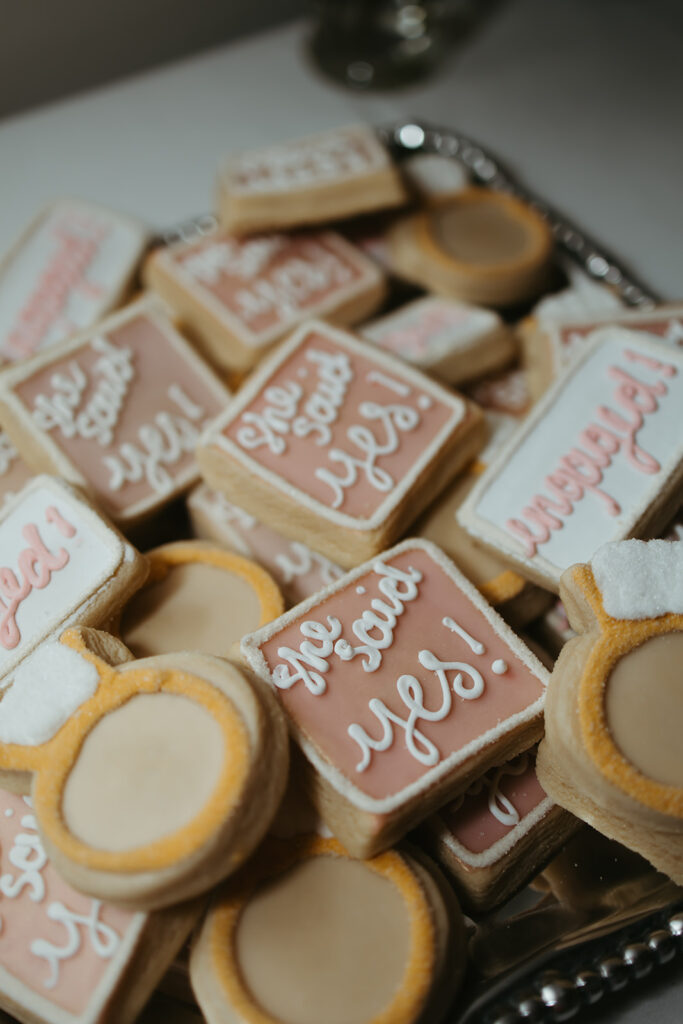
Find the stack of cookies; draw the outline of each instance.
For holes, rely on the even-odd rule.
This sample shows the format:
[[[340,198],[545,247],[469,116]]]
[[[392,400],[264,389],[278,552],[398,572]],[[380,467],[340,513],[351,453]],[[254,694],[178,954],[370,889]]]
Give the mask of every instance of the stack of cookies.
[[[583,820],[639,853],[678,882],[683,881],[683,770],[676,742],[681,723],[682,548],[671,528],[683,500],[683,329],[679,306],[628,313],[609,290],[562,273],[545,220],[521,202],[470,186],[461,174],[403,173],[369,127],[358,125],[230,157],[218,174],[217,227],[166,247],[152,247],[145,226],[92,204],[58,201],[34,221],[0,264],[0,830],[0,1007],[23,1023],[130,1024],[160,986],[186,1007],[187,1019],[219,1024],[429,1024],[447,1018],[468,968],[463,909],[475,919],[503,903],[543,868]]]

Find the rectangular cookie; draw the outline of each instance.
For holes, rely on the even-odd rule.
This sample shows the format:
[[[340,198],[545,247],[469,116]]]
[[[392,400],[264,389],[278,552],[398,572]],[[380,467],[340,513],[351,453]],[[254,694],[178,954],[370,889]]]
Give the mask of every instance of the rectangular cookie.
[[[501,451],[458,511],[458,521],[476,538],[488,545],[528,578],[557,593],[561,572],[576,562],[587,561],[602,543],[634,536],[655,535],[674,513],[683,472],[683,352],[645,334],[618,328],[606,328],[596,333],[579,357],[532,412],[521,429]]]
[[[547,671],[444,554],[431,542],[409,539],[367,563],[242,641],[242,651],[253,670],[273,687],[289,719],[290,728],[305,757],[307,780],[317,811],[353,856],[368,857],[379,852],[489,769],[534,744],[541,732]]]
[[[347,568],[378,552],[397,539],[415,517],[483,444],[483,418],[475,405],[390,356],[323,322],[306,323],[262,365],[200,439],[198,457],[205,479],[215,489],[286,536],[303,542]]]

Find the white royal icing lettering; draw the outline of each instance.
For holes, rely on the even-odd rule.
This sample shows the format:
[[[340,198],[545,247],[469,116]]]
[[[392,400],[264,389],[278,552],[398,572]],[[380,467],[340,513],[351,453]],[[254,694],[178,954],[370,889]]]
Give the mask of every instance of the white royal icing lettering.
[[[343,570],[322,555],[313,551],[301,542],[290,542],[288,554],[280,553],[275,556],[275,563],[280,571],[284,583],[290,583],[295,579],[317,570],[324,585],[329,584],[343,575]]]
[[[285,646],[278,648],[277,654],[295,670],[293,674],[285,664],[278,664],[273,671],[273,683],[281,689],[288,689],[301,680],[312,695],[317,696],[324,694],[328,685],[323,675],[330,669],[328,659],[334,650],[334,642],[341,634],[341,622],[336,618],[327,616],[328,628],[314,620],[305,621],[300,627],[301,634],[307,639],[302,642],[298,651]],[[315,647],[310,641],[316,641],[319,647]]]
[[[0,878],[0,892],[5,898],[16,899],[28,887],[30,888],[29,897],[33,902],[41,902],[45,896],[45,883],[41,873],[48,860],[37,832],[37,824],[34,816],[31,814],[22,816],[21,823],[22,829],[31,830],[15,834],[13,846],[8,855],[11,864],[21,872],[16,876],[10,873],[3,874]]]
[[[52,989],[58,984],[61,962],[69,959],[79,952],[82,944],[81,928],[83,929],[95,954],[102,959],[109,959],[114,956],[120,945],[120,937],[114,929],[98,919],[102,904],[100,900],[92,900],[90,912],[86,914],[77,914],[58,901],[50,903],[46,912],[49,919],[64,926],[66,933],[64,944],[59,946],[45,939],[36,939],[31,942],[30,949],[34,955],[47,961],[51,971],[50,975],[44,982],[45,988]]]
[[[475,654],[481,655],[485,653],[486,648],[482,643],[474,638],[462,627],[450,617],[444,617],[441,622],[447,628],[461,637]]]
[[[274,257],[286,247],[287,239],[281,234],[240,242],[234,239],[226,239],[208,246],[185,259],[183,266],[188,273],[197,280],[207,284],[216,285],[223,275],[251,280],[255,278],[265,270]]]
[[[8,437],[4,432],[0,431],[0,475],[5,475],[9,470],[13,462],[17,460],[19,456],[18,452]]]

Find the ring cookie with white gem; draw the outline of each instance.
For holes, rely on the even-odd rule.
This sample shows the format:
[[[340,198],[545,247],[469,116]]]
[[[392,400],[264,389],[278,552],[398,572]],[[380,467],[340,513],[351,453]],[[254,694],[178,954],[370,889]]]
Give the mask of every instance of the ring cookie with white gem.
[[[429,296],[417,300],[361,328],[362,336],[379,346],[447,383],[456,384],[502,367],[514,357],[516,348],[512,333],[496,312],[435,296]]]
[[[484,428],[482,415],[472,403],[383,352],[319,321],[304,325],[263,364],[201,438],[197,454],[206,481],[229,499],[292,539],[301,541],[346,568],[384,549],[404,532],[410,523],[483,444]]]
[[[459,522],[477,539],[493,549],[524,576],[557,593],[562,572],[574,563],[587,561],[602,544],[635,536],[656,535],[673,516],[680,502],[680,485],[683,480],[683,351],[642,334],[618,328],[606,328],[595,335],[578,358],[537,405],[507,445],[502,448],[457,513]]]
[[[200,473],[193,453],[202,428],[227,405],[231,393],[173,326],[157,300],[147,296],[90,330],[0,372],[0,418],[25,460],[39,471],[53,472],[85,489],[115,523],[128,528],[157,512],[196,482]]]
[[[439,202],[433,201],[427,209],[398,221],[390,233],[391,266],[402,276],[438,294],[476,304],[503,307],[533,299],[543,288],[549,275],[553,246],[553,237],[544,219],[524,202],[513,197],[474,186]]]
[[[125,299],[148,239],[148,232],[140,222],[93,204],[64,198],[52,204],[40,213],[0,262],[0,359],[10,361],[23,359],[95,323]]]
[[[8,695],[0,703],[0,765],[5,773],[32,774],[31,795],[45,849],[61,875],[75,888],[89,895],[139,909],[153,909],[174,904],[203,892],[235,870],[261,839],[277,809],[287,778],[288,744],[285,720],[268,690],[222,658],[188,652],[135,660],[123,644],[108,634],[81,627],[66,630],[58,640],[49,640],[15,671]]]
[[[108,626],[138,658],[189,650],[227,658],[245,635],[278,617],[285,608],[282,595],[270,575],[255,562],[210,543],[198,540],[172,542],[147,552],[151,572],[145,585],[122,607],[119,618]]]
[[[464,922],[456,901],[432,865],[408,853],[391,851],[369,860],[352,859],[336,840],[307,837],[286,843],[270,840],[243,872],[217,896],[191,952],[190,968],[193,990],[208,1024],[317,1024],[323,1020],[328,1024],[424,1024],[441,1021],[461,981],[465,959]]]
[[[0,931],[0,1007],[21,1022],[50,1024],[132,1024],[183,943],[200,911],[196,902],[153,913],[132,912],[85,896],[70,887],[57,873],[45,851],[30,801],[0,788],[0,901],[2,905],[2,927]]]
[[[547,671],[435,544],[409,539],[357,569],[244,640],[241,648],[252,669],[271,685],[289,719],[290,728],[303,753],[306,782],[317,810],[335,834],[355,856],[370,856],[382,850],[489,769],[531,746],[540,737]]]
[[[329,231],[265,235],[241,240],[220,229],[201,238],[154,251],[144,267],[145,280],[176,312],[184,329],[205,355],[220,369],[240,374],[252,368],[273,345],[299,324],[312,317],[321,317],[341,325],[351,325],[370,316],[385,299],[385,276],[376,263],[340,235]]]
[[[440,810],[426,823],[431,835],[431,849],[452,877],[464,907],[478,911],[488,910],[505,901],[526,884],[578,826],[578,822],[549,798],[539,783],[535,770],[535,751],[528,751],[475,781],[466,792]]]
[[[581,635],[565,644],[551,676],[546,713],[546,737],[539,750],[538,766],[539,780],[552,798],[601,832],[637,852],[679,884],[683,883],[683,766],[680,739],[683,722],[683,545],[679,542],[630,540],[603,546],[588,564],[574,566],[563,575],[561,595],[573,628]]]
[[[407,194],[401,178],[386,149],[369,126],[358,124],[253,151],[238,153],[226,160],[218,178],[218,203],[221,222],[226,229],[239,235],[326,222],[400,205],[407,201]]]

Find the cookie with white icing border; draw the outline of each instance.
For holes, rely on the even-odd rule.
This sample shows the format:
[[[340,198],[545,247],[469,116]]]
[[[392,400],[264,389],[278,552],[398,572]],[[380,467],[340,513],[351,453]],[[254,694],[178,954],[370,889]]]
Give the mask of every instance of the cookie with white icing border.
[[[320,321],[303,325],[257,371],[203,435],[197,453],[205,480],[219,492],[291,539],[303,542],[347,568],[378,552],[394,541],[481,446],[485,429],[478,407],[389,355]]]
[[[557,593],[562,572],[572,564],[589,559],[602,544],[632,536],[657,535],[680,504],[679,488],[683,477],[683,352],[645,335],[620,328],[606,328],[595,335],[578,358],[537,405],[513,437],[494,460],[456,514],[460,523],[477,539],[493,549],[524,576]]]
[[[277,809],[287,778],[288,744],[285,720],[268,690],[225,659],[187,652],[135,660],[123,644],[108,634],[80,627],[65,631],[58,641],[48,641],[14,673],[11,707],[3,714],[8,695],[0,703],[0,765],[6,773],[32,774],[31,795],[44,847],[58,871],[71,885],[89,895],[139,909],[157,909],[201,894],[236,869],[260,841]],[[44,701],[49,710],[35,707]]]
[[[546,710],[546,737],[539,750],[538,770],[541,783],[552,798],[600,831],[636,851],[679,884],[683,883],[683,762],[680,752],[680,733],[683,722],[683,547],[679,542],[630,540],[601,547],[589,564],[575,565],[562,576],[561,593],[572,626],[580,635],[565,645],[552,673]]]
[[[271,685],[288,717],[290,728],[303,754],[305,780],[314,805],[333,832],[355,856],[368,856],[387,848],[411,828],[489,769],[532,745],[540,737],[547,671],[439,548],[425,540],[407,540],[350,573],[242,642],[242,651],[253,670]]]
[[[426,822],[430,838],[430,847],[454,880],[463,906],[474,911],[487,911],[504,902],[527,883],[578,826],[578,821],[553,802],[542,789],[535,772],[535,750],[522,754],[474,782],[466,792],[445,806]]]
[[[252,368],[266,352],[304,320],[319,316],[341,325],[351,325],[371,315],[383,301],[386,292],[385,277],[378,265],[343,237],[330,231],[263,235],[242,240],[220,229],[200,238],[154,251],[144,267],[145,282],[177,313],[182,326],[206,357],[224,371],[241,373]]]
[[[424,1024],[441,1020],[461,981],[465,957],[465,934],[461,911],[434,869],[405,852],[391,851],[367,861],[351,859],[336,840],[309,837],[287,843],[270,840],[234,882],[216,898],[192,950],[190,968],[195,995],[209,1024],[315,1024],[323,1019],[328,1024]]]
[[[0,430],[0,509],[24,487],[34,474],[33,470],[29,467],[20,454],[5,431]]]
[[[400,176],[387,151],[369,125],[354,125],[259,149],[230,155],[220,170],[218,181],[218,206],[221,223],[226,230],[240,235],[327,222],[403,204],[408,197]]]
[[[151,516],[195,483],[200,475],[193,451],[202,428],[227,405],[231,393],[173,326],[158,300],[148,296],[126,307],[97,326],[0,373],[0,419],[25,460],[37,471],[52,472],[82,487],[117,524],[128,528]]]
[[[225,497],[205,484],[200,484],[188,495],[187,504],[194,533],[199,538],[219,542],[236,552],[254,560],[264,567],[275,580],[290,606],[317,592],[344,574],[343,568],[302,542],[290,540],[243,509],[227,501]]]
[[[95,323],[124,300],[148,240],[148,231],[140,222],[95,204],[73,199],[59,199],[40,212],[0,262],[0,358],[9,361],[23,359]]]
[[[71,888],[57,873],[44,850],[30,801],[0,788],[0,899],[2,906],[2,928],[0,932],[0,1006],[18,1020],[32,1024],[132,1024],[185,939],[200,912],[197,901],[151,914],[129,911],[89,898]]]
[[[146,552],[151,570],[147,582],[121,609],[115,620],[108,624],[109,629],[119,636],[137,658],[190,650],[227,658],[244,636],[280,615],[285,608],[281,592],[269,574],[253,561],[206,541],[190,540],[173,542]]]

